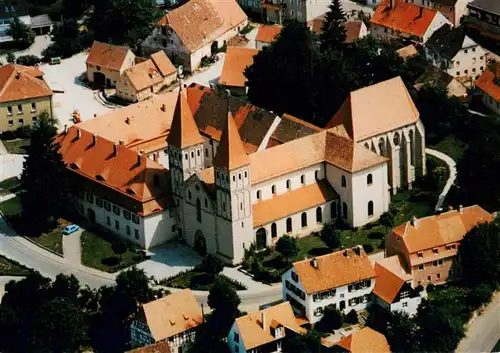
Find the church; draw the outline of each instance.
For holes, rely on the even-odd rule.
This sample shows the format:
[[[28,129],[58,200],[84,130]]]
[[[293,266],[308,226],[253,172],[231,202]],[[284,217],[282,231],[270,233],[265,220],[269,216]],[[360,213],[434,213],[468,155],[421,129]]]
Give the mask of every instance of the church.
[[[390,195],[401,188],[410,188],[414,179],[425,174],[425,133],[418,112],[401,79],[395,78],[352,92],[324,130],[285,114],[280,117],[243,102],[237,102],[226,96],[216,96],[207,88],[193,86],[158,96],[155,100],[126,107],[66,129],[57,138],[64,161],[80,188],[73,198],[75,208],[90,221],[145,248],[150,248],[174,239],[181,239],[201,253],[215,254],[227,263],[237,264],[242,261],[245,249],[254,243],[259,250],[272,245],[283,235],[304,236],[339,218],[355,228],[374,221],[389,209]]]

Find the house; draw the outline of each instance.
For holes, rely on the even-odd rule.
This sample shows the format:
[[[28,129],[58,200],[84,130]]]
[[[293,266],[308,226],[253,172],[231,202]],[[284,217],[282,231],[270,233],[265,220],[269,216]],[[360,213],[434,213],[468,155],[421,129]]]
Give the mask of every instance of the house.
[[[412,316],[416,314],[422,299],[418,291],[412,288],[412,276],[405,267],[406,265],[399,255],[394,255],[375,262],[376,281],[373,290],[373,301],[382,308],[388,311],[402,311]]]
[[[403,0],[383,0],[376,9],[371,19],[371,35],[376,38],[388,40],[400,38],[409,40],[415,43],[423,44],[429,39],[433,32],[440,28],[444,24],[450,24],[452,23],[437,10],[409,3]]]
[[[149,52],[164,50],[174,63],[183,65],[184,70],[192,72],[200,66],[202,59],[214,55],[244,28],[248,23],[248,18],[235,0],[191,0],[183,5],[165,14],[159,21],[153,32],[143,43],[143,48]]]
[[[38,35],[40,35],[49,34],[52,30],[54,26],[54,23],[50,18],[48,14],[41,14],[39,15],[30,17],[30,28]]]
[[[495,0],[474,0],[467,5],[468,11],[468,15],[465,19],[465,23],[467,27],[477,32],[481,35],[492,39],[496,41],[500,40],[500,3]]]
[[[323,312],[326,307],[331,307],[347,313],[352,310],[360,311],[366,308],[370,300],[370,294],[374,288],[376,273],[370,260],[361,246],[342,250],[325,255],[293,263],[293,267],[283,274],[282,279],[283,300],[289,301],[297,315],[305,315],[311,324],[318,322],[323,317]]]
[[[419,177],[426,174],[425,164],[425,129],[419,117],[419,113],[412,100],[409,93],[400,77],[396,77],[352,92],[350,94],[326,127],[343,126],[352,140],[358,145],[390,159],[390,167],[388,173],[388,181],[393,193],[397,193],[397,189],[405,187],[411,188],[412,183]]]
[[[488,68],[487,68],[475,83],[475,87],[481,96],[481,99],[484,105],[497,114],[500,114],[500,69],[499,64],[495,63]]]
[[[171,353],[178,353],[187,352],[190,346],[194,341],[196,333],[196,328],[204,322],[203,312],[194,295],[190,289],[184,289],[148,303],[143,304],[139,315],[133,322],[130,329],[132,343],[139,346],[162,342],[168,342]]]
[[[245,97],[247,93],[247,89],[246,85],[247,79],[244,73],[247,67],[252,66],[254,57],[259,51],[259,49],[235,47],[228,47],[227,49],[223,67],[219,80],[219,84],[229,90],[232,95]]]
[[[156,343],[146,346],[134,349],[126,352],[127,353],[173,353],[171,352],[169,343],[166,341],[163,341]]]
[[[116,85],[116,95],[125,100],[133,102],[138,102],[149,98],[154,94],[158,93],[161,89],[173,83],[177,78],[177,73],[176,69],[162,50],[151,55],[151,58],[137,64],[125,70]]]
[[[7,33],[10,28],[10,24],[13,19],[17,18],[23,23],[28,26],[32,25],[31,24],[31,19],[29,13],[29,8],[28,3],[24,0],[3,0],[0,7],[0,42],[9,42],[13,41],[13,37],[7,34]]]
[[[282,352],[282,340],[294,335],[307,333],[301,326],[303,320],[296,319],[289,302],[284,302],[274,306],[242,316],[236,319],[229,332],[227,339],[228,346],[231,353],[256,352]]]
[[[486,66],[486,51],[465,34],[465,30],[463,26],[455,28],[450,25],[446,24],[433,33],[426,43],[425,48],[426,57],[434,66],[438,67],[450,75],[462,81],[468,81],[470,86],[481,74]]]
[[[411,44],[396,50],[396,51],[399,56],[405,60],[407,60],[407,59],[418,55],[418,51],[414,45],[412,44]]]
[[[418,219],[414,217],[409,221],[393,229],[386,239],[386,250],[387,256],[399,255],[404,261],[404,265],[412,275],[412,286],[444,283],[456,273],[455,261],[461,241],[467,232],[480,223],[493,221],[493,216],[478,205],[466,207],[460,206],[458,210],[452,210],[440,214]]]
[[[464,85],[455,78],[444,71],[433,65],[429,65],[426,70],[416,81],[414,88],[418,90],[425,85],[430,85],[442,88],[442,89],[446,90],[448,97],[454,96],[462,100],[466,100],[467,96],[468,96],[467,89]]]
[[[467,5],[471,0],[403,0],[410,3],[414,3],[419,6],[427,7],[438,11],[444,15],[454,26],[458,26],[462,17],[466,14],[467,10]]]
[[[28,126],[35,122],[43,112],[47,112],[51,118],[53,116],[52,103],[53,92],[43,79],[43,72],[37,68],[11,64],[0,67],[0,132],[10,131],[15,130],[23,126]]]
[[[358,39],[360,39],[368,35],[368,31],[367,27],[363,21],[357,20],[349,20],[343,24],[346,30],[346,43],[350,43]],[[312,32],[314,32],[319,37],[323,32],[322,28],[325,20],[325,14],[312,20],[310,28]]]
[[[125,70],[131,67],[135,64],[135,56],[131,50],[125,47],[94,41],[86,61],[87,71],[87,80],[98,87],[115,87],[121,76]]]
[[[354,353],[391,353],[390,347],[385,336],[369,327],[364,327],[344,337],[339,342],[332,342],[327,339],[329,338],[322,338],[322,345],[326,348],[325,352]]]
[[[258,29],[255,41],[256,43],[256,49],[262,50],[264,47],[268,46],[277,39],[283,27],[279,25],[261,25]]]
[[[281,25],[287,21],[297,21],[302,23],[306,23],[309,27],[312,20],[328,12],[330,2],[326,1],[305,1],[283,0],[262,0],[260,4],[262,11],[262,16],[265,23],[276,23]]]

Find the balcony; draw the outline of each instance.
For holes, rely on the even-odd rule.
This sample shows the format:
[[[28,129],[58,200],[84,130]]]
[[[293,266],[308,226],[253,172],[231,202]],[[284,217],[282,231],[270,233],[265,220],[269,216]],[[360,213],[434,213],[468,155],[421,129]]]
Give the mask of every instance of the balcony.
[[[278,10],[286,8],[286,3],[282,0],[263,0],[260,2],[261,8],[273,10]]]

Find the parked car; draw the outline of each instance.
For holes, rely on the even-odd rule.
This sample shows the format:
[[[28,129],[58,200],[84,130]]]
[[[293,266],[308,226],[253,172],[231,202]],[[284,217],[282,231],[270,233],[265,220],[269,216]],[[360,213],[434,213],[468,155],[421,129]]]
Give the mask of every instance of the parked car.
[[[63,229],[63,234],[66,235],[72,234],[73,233],[80,229],[80,227],[78,225],[72,224],[67,226]]]

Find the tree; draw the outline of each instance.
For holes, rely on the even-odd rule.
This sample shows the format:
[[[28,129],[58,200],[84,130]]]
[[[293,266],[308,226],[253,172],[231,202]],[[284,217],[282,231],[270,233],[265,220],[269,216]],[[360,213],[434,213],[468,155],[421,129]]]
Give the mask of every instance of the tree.
[[[342,325],[344,321],[344,317],[342,313],[337,309],[328,306],[324,309],[323,316],[318,323],[318,330],[322,332],[331,332],[334,330],[339,329]]]
[[[220,260],[215,256],[213,254],[209,254],[203,259],[202,263],[197,266],[196,269],[202,272],[206,272],[212,276],[212,280],[223,270],[224,266],[224,265],[221,260]]]
[[[283,345],[282,349],[284,353],[320,353],[322,348],[321,339],[321,334],[313,329],[307,331],[307,333],[303,335],[299,334],[295,335],[287,336],[287,338],[283,340]]]
[[[16,60],[16,63],[20,65],[31,66],[33,66],[40,63],[41,61],[41,59],[34,55],[21,55],[23,56],[19,56]]]
[[[379,223],[386,228],[385,229],[386,234],[388,233],[388,229],[393,227],[394,225],[394,217],[388,212],[384,212],[379,218]]]
[[[419,345],[418,328],[415,322],[407,313],[400,311],[393,312],[389,312],[389,317],[385,333],[387,339],[391,348],[391,352],[416,352],[420,351]]]
[[[326,245],[332,250],[339,248],[341,244],[340,239],[340,233],[335,227],[333,223],[327,223],[329,224],[325,225],[321,231],[321,238]]]
[[[48,117],[48,115],[45,111],[34,125],[31,135],[31,145],[24,163],[21,178],[21,187],[27,192],[21,193],[21,202],[23,209],[23,218],[29,220],[31,230],[37,234],[39,231],[48,229],[59,217],[65,203],[68,187],[66,176],[65,164],[59,151],[60,145],[54,140],[57,130],[55,120]]]
[[[346,19],[345,13],[342,8],[340,0],[333,0],[329,6],[329,9],[325,16],[325,20],[322,27],[322,32],[320,36],[320,47],[321,51],[337,50],[343,45],[346,39],[346,31],[345,27]]]
[[[461,275],[469,286],[474,287],[483,283],[489,283],[493,285],[500,283],[500,227],[497,221],[492,223],[483,223],[476,226],[465,235],[458,250],[458,258],[460,262]]]
[[[126,0],[104,0],[100,1],[96,1],[94,10],[89,23],[89,27],[97,40],[105,42],[111,42],[115,44],[127,44],[134,50],[139,49],[140,43],[150,34],[156,23],[161,17],[162,13],[157,6],[155,0],[136,0],[132,1]]]
[[[296,239],[293,237],[286,235],[282,236],[282,238],[281,236],[276,244],[276,251],[277,251],[288,261],[289,261],[298,254],[299,250]]]
[[[7,61],[7,62],[12,64],[15,63],[16,59],[16,58],[13,52],[8,52],[6,57]]]
[[[21,21],[18,17],[13,17],[15,18],[11,21],[9,29],[7,31],[7,35],[11,36],[22,48],[26,48],[33,44],[36,36],[33,30],[28,26]]]
[[[358,317],[357,312],[353,309],[351,309],[347,315],[345,317],[345,322],[352,324],[357,324],[358,322]]]

